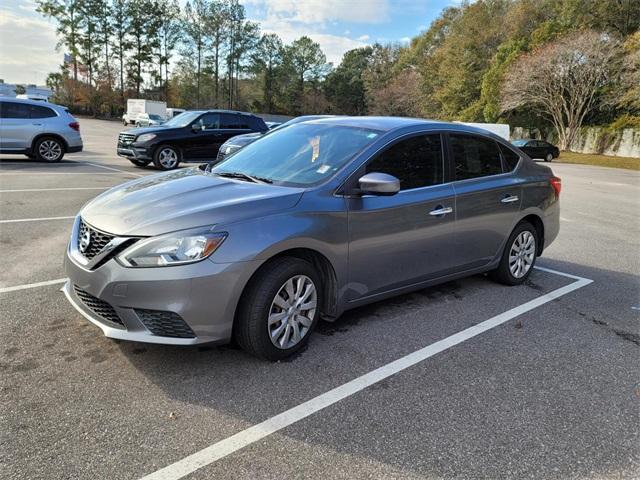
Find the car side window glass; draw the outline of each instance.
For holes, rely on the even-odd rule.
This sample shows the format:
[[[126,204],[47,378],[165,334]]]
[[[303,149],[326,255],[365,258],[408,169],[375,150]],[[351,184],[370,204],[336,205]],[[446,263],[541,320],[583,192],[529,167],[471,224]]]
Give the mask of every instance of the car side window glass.
[[[194,124],[198,126],[202,129],[209,130],[220,129],[220,114],[205,114],[199,118]]]
[[[417,136],[398,142],[379,154],[366,165],[366,173],[377,172],[389,174],[399,179],[401,190],[405,190],[429,186],[443,183],[443,161],[441,135],[437,134]]]
[[[250,128],[247,121],[241,115],[227,114],[223,114],[221,119],[221,123],[220,128],[227,129],[248,129]]]
[[[3,102],[0,104],[1,112],[0,117],[10,119],[26,119],[30,118],[29,109],[29,105],[12,102]]]
[[[50,108],[42,106],[31,105],[30,108],[30,118],[34,119],[43,118],[50,118],[56,116],[55,112]]]
[[[473,136],[450,134],[451,146],[455,168],[455,180],[461,180],[493,175],[502,173],[502,164],[500,154],[497,143],[492,140]]]
[[[517,165],[519,161],[520,157],[514,151],[503,145],[499,144],[499,147],[501,151],[504,162],[505,169],[508,171],[513,171]]]

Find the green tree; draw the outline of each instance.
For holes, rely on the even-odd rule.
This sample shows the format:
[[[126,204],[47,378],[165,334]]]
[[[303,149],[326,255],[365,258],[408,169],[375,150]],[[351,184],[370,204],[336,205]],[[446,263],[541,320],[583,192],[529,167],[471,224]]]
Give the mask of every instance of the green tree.
[[[369,66],[373,54],[373,50],[370,46],[351,50],[345,53],[339,66],[332,71],[326,78],[324,86],[327,97],[337,111],[343,113],[353,115],[362,115],[366,114],[366,96],[365,85],[363,75]]]
[[[262,86],[263,92],[263,100],[262,107],[266,113],[272,112],[274,108],[274,98],[278,76],[278,71],[283,62],[284,53],[284,49],[282,41],[278,35],[271,33],[269,34],[263,34],[257,45],[255,52],[252,58],[253,62],[252,71],[258,75],[262,75],[263,82]]]
[[[183,25],[184,34],[183,41],[184,47],[182,54],[186,61],[192,63],[195,69],[196,92],[196,99],[195,106],[200,108],[201,96],[202,70],[206,54],[209,48],[209,39],[207,27],[210,10],[209,5],[206,0],[194,0],[186,3]]]
[[[118,69],[120,98],[121,100],[121,107],[124,108],[125,74],[125,65],[127,54],[131,48],[131,44],[128,35],[129,28],[131,19],[128,14],[129,9],[127,4],[127,0],[112,0],[111,8],[113,32],[111,38],[111,46],[117,61]]]
[[[322,51],[319,44],[315,42],[305,35],[296,40],[290,45],[285,48],[285,57],[287,65],[294,77],[296,82],[296,103],[293,107],[293,112],[298,113],[302,112],[304,105],[305,81],[310,82],[318,82],[326,72],[328,67],[326,61],[326,57]]]
[[[169,65],[182,35],[182,25],[180,21],[181,10],[177,0],[159,0],[157,4],[158,11],[162,20],[157,31],[158,37],[158,52],[157,57],[159,70],[158,75],[159,82],[164,91],[165,100],[168,96]],[[163,76],[163,68],[164,70],[164,79]]]
[[[157,30],[159,17],[156,16],[154,10],[155,6],[153,0],[131,0],[126,3],[126,12],[130,19],[129,25],[130,51],[128,58],[127,67],[128,79],[135,91],[137,96],[140,96],[142,86],[144,82],[144,77],[145,69],[152,63],[153,57],[153,53],[157,44]]]

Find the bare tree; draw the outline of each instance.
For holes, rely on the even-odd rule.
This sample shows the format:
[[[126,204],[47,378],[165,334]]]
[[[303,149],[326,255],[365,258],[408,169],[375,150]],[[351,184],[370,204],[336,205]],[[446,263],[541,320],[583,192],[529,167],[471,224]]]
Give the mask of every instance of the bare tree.
[[[594,104],[597,93],[612,82],[615,78],[619,69],[619,45],[616,39],[606,34],[590,31],[579,31],[571,34],[521,57],[512,66],[506,75],[501,94],[501,106],[503,112],[511,111],[525,107],[535,110],[550,120],[556,131],[561,149],[567,149],[574,139],[585,117]]]

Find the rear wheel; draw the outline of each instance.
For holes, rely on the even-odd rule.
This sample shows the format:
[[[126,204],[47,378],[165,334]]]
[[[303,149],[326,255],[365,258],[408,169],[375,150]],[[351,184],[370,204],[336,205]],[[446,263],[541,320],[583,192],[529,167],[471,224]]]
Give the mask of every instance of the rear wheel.
[[[147,160],[129,159],[129,161],[135,165],[140,167],[144,167],[148,165],[152,161]]]
[[[550,152],[546,154],[545,158],[545,162],[551,162],[553,159],[554,158],[552,153]]]
[[[297,258],[282,258],[267,265],[253,278],[244,293],[239,308],[234,333],[235,339],[241,347],[251,354],[274,361],[287,357],[300,349],[307,343],[319,317],[319,306],[322,293],[320,279],[312,264]]]
[[[58,162],[64,157],[64,146],[60,140],[52,137],[44,137],[37,141],[34,148],[34,155],[37,160],[52,163]]]
[[[180,159],[180,154],[178,150],[174,147],[169,145],[162,145],[157,148],[154,154],[153,162],[156,167],[162,170],[170,170],[174,169],[178,166]]]
[[[518,224],[510,236],[507,242],[498,268],[490,273],[491,278],[500,283],[508,285],[518,285],[523,283],[531,273],[537,257],[538,247],[538,235],[536,230],[531,223],[524,221]]]

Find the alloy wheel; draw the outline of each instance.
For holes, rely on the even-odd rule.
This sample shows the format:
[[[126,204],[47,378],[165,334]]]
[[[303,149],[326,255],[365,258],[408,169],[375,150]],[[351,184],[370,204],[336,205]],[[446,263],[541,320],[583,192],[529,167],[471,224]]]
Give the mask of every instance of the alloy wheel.
[[[509,257],[509,269],[512,275],[518,279],[524,277],[533,265],[535,259],[536,243],[534,235],[529,230],[524,230],[516,237],[511,247]]]
[[[41,158],[43,158],[48,161],[56,161],[61,157],[62,153],[62,147],[57,141],[53,140],[46,140],[41,142],[38,148],[38,152]]]
[[[289,349],[298,344],[309,332],[313,322],[317,306],[317,290],[312,280],[304,275],[296,275],[285,282],[276,294],[269,310],[268,327],[269,336],[273,345],[280,349]]]
[[[170,148],[165,148],[160,151],[158,158],[159,162],[165,169],[172,169],[177,165],[178,161],[178,157],[176,151]]]

